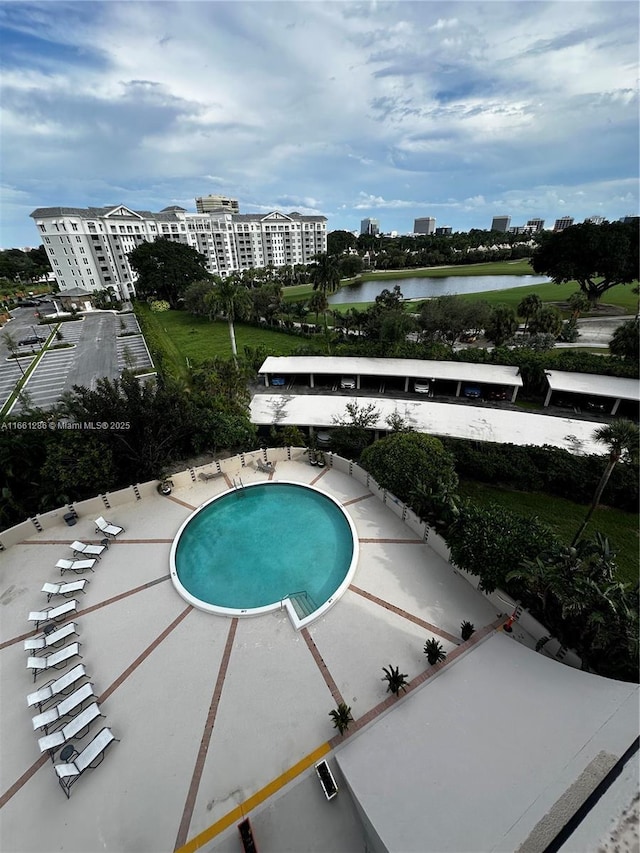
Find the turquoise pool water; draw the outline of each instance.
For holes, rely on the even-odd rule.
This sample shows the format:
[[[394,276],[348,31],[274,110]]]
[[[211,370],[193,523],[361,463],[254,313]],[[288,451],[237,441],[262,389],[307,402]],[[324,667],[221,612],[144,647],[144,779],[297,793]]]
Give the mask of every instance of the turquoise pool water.
[[[353,556],[354,543],[351,528],[342,510],[326,495],[308,487],[287,483],[269,483],[248,486],[228,493],[206,505],[191,518],[181,532],[174,548],[175,567],[178,580],[191,596],[207,604],[242,610],[263,607],[279,602],[290,593],[306,591],[315,609],[329,599],[345,578]]]

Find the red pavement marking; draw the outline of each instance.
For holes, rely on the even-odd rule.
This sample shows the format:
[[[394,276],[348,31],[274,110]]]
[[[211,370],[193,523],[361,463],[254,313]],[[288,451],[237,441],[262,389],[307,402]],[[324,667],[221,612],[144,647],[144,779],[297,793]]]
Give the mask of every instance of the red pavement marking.
[[[368,493],[363,495],[349,500],[344,502],[343,506],[347,506],[373,497],[373,493]]]
[[[200,783],[217,713],[238,623],[238,618],[232,618],[229,631],[205,725],[187,797],[174,848],[175,851],[186,843],[190,824],[192,818]]]
[[[349,585],[349,589],[367,599],[404,618],[442,637],[448,641],[458,645],[459,639],[445,631],[394,605],[372,594],[353,585]]]
[[[342,695],[319,651],[313,639],[310,635],[308,630],[305,626],[300,632],[304,639],[331,693],[336,704],[340,704],[344,702]]]
[[[74,620],[89,613],[139,592],[150,588],[162,582],[169,580],[170,576],[167,575],[154,580],[105,600],[99,603],[81,610],[70,615]],[[28,638],[41,633],[42,629],[38,628],[8,640],[0,644],[0,650]]]
[[[337,734],[329,742],[331,748],[335,748],[346,739],[352,736],[373,721],[402,698],[415,690],[426,681],[436,675],[445,667],[453,664],[461,656],[475,647],[489,635],[501,627],[506,620],[503,616],[474,633],[471,638],[460,645],[448,654],[446,659],[422,672],[406,685],[406,692],[397,697],[391,693],[380,703],[351,724],[349,728],[343,735]]]
[[[310,485],[315,485],[321,478],[327,474],[330,469],[326,467],[325,468],[318,476],[311,480]]]
[[[193,605],[188,605],[182,612],[136,659],[98,698],[98,703],[105,701],[126,679],[157,647],[193,609]],[[35,762],[19,778],[0,798],[0,809],[4,806],[32,777],[48,760],[49,754],[45,753]]]
[[[422,545],[426,542],[422,539],[410,538],[412,539],[396,539],[374,538],[359,538],[358,541],[362,544],[409,544]]]

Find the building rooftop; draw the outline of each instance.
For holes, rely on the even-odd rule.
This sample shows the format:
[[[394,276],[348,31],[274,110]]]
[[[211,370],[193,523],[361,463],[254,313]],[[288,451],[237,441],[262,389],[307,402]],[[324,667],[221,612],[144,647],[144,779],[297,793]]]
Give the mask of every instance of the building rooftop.
[[[226,853],[240,849],[236,825],[248,815],[261,853],[272,851],[352,853],[365,847],[361,809],[390,850],[515,850],[586,769],[601,773],[609,758],[618,756],[637,735],[638,686],[607,681],[548,660],[520,643],[528,640],[516,622],[513,635],[502,634],[496,607],[451,567],[432,533],[428,543],[344,467],[310,467],[301,449],[267,451],[276,473],[259,473],[249,455],[222,461],[225,476],[201,482],[193,468],[175,475],[172,495],[160,496],[152,482],[77,504],[78,522],[70,528],[64,521],[65,508],[32,521],[0,534],[3,617],[0,624],[0,847],[13,853],[48,850],[113,851],[205,850]],[[249,619],[233,619],[198,611],[178,596],[169,579],[169,553],[174,535],[190,512],[241,476],[244,483],[280,479],[315,485],[338,499],[355,523],[360,545],[359,568],[349,589],[327,614],[297,634],[283,611]],[[61,579],[55,561],[71,555],[71,541],[99,542],[93,520],[101,514],[126,528],[96,566],[75,616],[83,660],[105,719],[97,722],[79,748],[106,724],[118,739],[99,766],[81,777],[66,800],[48,758],[40,753],[25,696],[48,681],[44,674],[33,684],[22,642],[33,634],[26,614],[47,605],[41,584]],[[409,675],[410,692],[398,700],[385,694],[381,668],[391,662]],[[328,804],[313,769],[324,756],[334,771],[341,792]],[[351,706],[355,722],[346,737],[335,736],[328,713],[342,699]],[[421,650],[427,636],[438,636],[450,657],[437,668],[429,668]],[[464,646],[459,639],[459,624],[469,618],[477,632]]]
[[[565,449],[573,453],[602,454],[603,446],[594,440],[593,433],[604,424],[597,422],[461,403],[450,403],[392,398],[317,394],[313,393],[293,394],[285,391],[281,393],[262,393],[254,395],[250,404],[251,421],[258,425],[332,427],[340,419],[350,420],[346,408],[347,403],[356,403],[361,409],[373,403],[377,417],[370,428],[389,431],[389,417],[399,415],[411,429],[431,435],[524,445],[548,445]]]

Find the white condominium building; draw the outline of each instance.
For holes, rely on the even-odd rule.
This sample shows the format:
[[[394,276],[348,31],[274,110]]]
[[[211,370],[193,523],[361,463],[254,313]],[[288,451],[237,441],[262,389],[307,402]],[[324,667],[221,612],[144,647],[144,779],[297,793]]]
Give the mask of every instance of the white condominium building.
[[[128,253],[142,243],[161,237],[187,244],[204,255],[208,272],[224,277],[232,272],[259,267],[310,264],[318,253],[326,252],[326,217],[274,212],[265,215],[228,213],[223,210],[207,213],[190,213],[178,206],[167,207],[158,213],[131,210],[122,204],[113,207],[91,208],[52,207],[36,209],[31,213],[39,232],[61,291],[79,288],[91,292],[112,287],[122,300],[135,295],[135,274],[128,261]]]

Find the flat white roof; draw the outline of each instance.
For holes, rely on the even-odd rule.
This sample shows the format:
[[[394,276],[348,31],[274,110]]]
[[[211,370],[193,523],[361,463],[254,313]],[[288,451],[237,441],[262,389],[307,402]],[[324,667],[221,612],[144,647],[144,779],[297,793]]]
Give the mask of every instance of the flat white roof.
[[[268,357],[258,372],[262,374],[326,374],[363,376],[410,377],[418,379],[436,379],[460,381],[471,381],[522,387],[522,379],[518,374],[518,367],[512,366],[446,361],[435,361],[416,359],[354,357],[291,356]]]
[[[593,440],[593,434],[603,423],[548,415],[499,409],[468,404],[453,404],[430,401],[336,395],[290,395],[286,394],[257,394],[252,398],[250,406],[251,421],[257,425],[290,425],[320,427],[331,427],[336,425],[334,418],[346,418],[346,403],[356,402],[361,408],[373,403],[379,415],[371,429],[388,430],[387,417],[398,413],[410,428],[416,431],[435,435],[483,441],[521,445],[549,445],[562,448],[574,453],[603,455],[603,447]]]
[[[548,379],[549,386],[552,390],[587,394],[606,397],[640,401],[640,382],[636,379],[624,378],[600,375],[550,370],[545,372]]]
[[[566,809],[552,808],[572,785],[574,802],[585,796],[638,736],[638,685],[618,682],[563,666],[497,633],[399,703],[387,714],[338,750],[335,757],[350,789],[386,850],[395,853],[460,853],[464,851],[515,851],[528,840],[537,824],[544,819],[553,838],[567,819]],[[592,780],[579,779],[589,766]],[[530,840],[527,850],[544,849]]]

